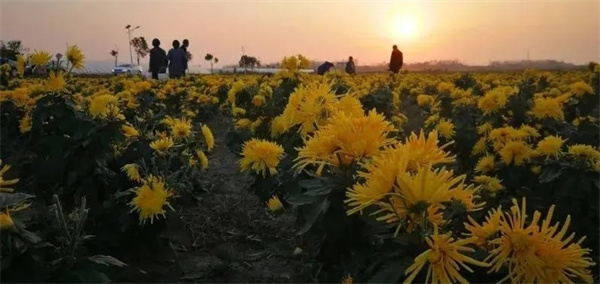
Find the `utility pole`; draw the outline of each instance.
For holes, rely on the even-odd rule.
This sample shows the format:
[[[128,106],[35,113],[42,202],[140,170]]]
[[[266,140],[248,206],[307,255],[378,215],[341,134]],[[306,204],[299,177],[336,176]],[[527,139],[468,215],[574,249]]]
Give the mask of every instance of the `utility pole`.
[[[244,60],[243,59],[244,70],[244,74],[248,73],[247,72],[247,64],[245,56],[245,50],[243,46],[241,48]]]
[[[130,61],[133,66],[132,44],[131,43],[131,33],[135,30],[140,28],[140,26],[136,26],[135,28],[131,28],[132,26],[128,24],[125,28],[127,29],[127,31],[129,39],[128,43],[129,45],[130,57]]]
[[[527,61],[530,61],[530,53],[528,48],[527,53]]]

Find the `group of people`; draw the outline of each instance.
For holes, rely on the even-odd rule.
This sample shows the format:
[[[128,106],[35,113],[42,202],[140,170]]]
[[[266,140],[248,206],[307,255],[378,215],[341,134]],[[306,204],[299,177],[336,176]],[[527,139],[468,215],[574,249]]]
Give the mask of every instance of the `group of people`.
[[[187,49],[189,46],[189,40],[185,38],[181,44],[177,39],[172,42],[172,48],[167,52],[160,47],[160,40],[156,38],[151,42],[153,47],[150,51],[150,63],[149,69],[153,79],[158,79],[158,73],[165,73],[168,68],[169,74],[169,78],[179,78],[183,77],[188,69],[188,54]],[[397,45],[394,45],[391,55],[388,70],[393,74],[398,74],[403,64],[403,53],[398,49]],[[326,61],[316,69],[318,75],[323,75],[335,67],[333,63]],[[345,67],[345,72],[352,75],[356,73],[356,68],[352,56],[350,56]]]
[[[158,74],[165,73],[168,68],[169,78],[179,78],[183,77],[188,69],[188,54],[187,49],[189,46],[189,40],[185,38],[181,44],[177,39],[172,42],[172,48],[167,52],[159,46],[161,43],[159,39],[155,38],[152,42],[152,48],[149,53],[150,58],[149,71],[152,75],[152,79],[158,79]]]
[[[394,74],[398,74],[400,70],[403,65],[403,53],[398,49],[397,45],[394,45],[391,55],[390,60],[388,67],[388,71]],[[334,64],[328,61],[326,61],[318,67],[316,71],[318,75],[323,75],[330,70],[335,68]],[[346,63],[345,72],[349,74],[356,74],[356,69],[354,61],[351,55]]]

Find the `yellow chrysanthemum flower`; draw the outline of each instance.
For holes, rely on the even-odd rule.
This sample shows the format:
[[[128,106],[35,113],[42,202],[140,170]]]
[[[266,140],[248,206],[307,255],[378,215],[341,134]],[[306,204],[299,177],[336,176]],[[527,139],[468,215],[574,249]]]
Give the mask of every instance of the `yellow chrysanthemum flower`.
[[[465,228],[468,232],[464,234],[464,235],[469,237],[474,244],[480,247],[484,248],[488,248],[488,241],[494,238],[500,229],[500,220],[502,213],[501,206],[496,209],[492,209],[485,218],[485,221],[481,225],[476,222],[471,216],[467,216],[469,223],[464,222]]]
[[[209,127],[207,125],[203,125],[201,129],[202,132],[206,142],[207,143],[208,151],[212,151],[215,145],[215,142],[213,134]]]
[[[124,135],[128,138],[137,137],[139,136],[139,132],[132,126],[124,124],[122,127],[122,131]]]
[[[455,128],[454,124],[450,121],[445,119],[443,119],[436,125],[436,129],[441,136],[447,139],[451,139],[454,137],[455,133]]]
[[[534,98],[534,104],[529,114],[535,118],[538,119],[552,118],[560,121],[564,120],[564,115],[561,104],[559,103],[557,99],[551,98]]]
[[[522,165],[529,160],[533,152],[533,151],[526,142],[522,141],[508,141],[504,146],[498,153],[504,163],[508,165],[513,164],[517,166]]]
[[[71,45],[73,46],[69,46],[66,53],[66,57],[70,64],[71,64],[71,68],[78,70],[83,69],[85,61],[85,57],[81,51],[77,46],[78,45]]]
[[[32,65],[45,67],[48,62],[52,59],[52,55],[51,54],[47,52],[42,50],[38,51],[36,50],[35,52],[30,55],[30,62],[31,60]]]
[[[581,248],[581,243],[584,238],[580,239],[578,243],[571,243],[574,233],[563,240],[570,222],[570,215],[560,230],[558,224],[554,225],[550,224],[554,209],[554,204],[540,226],[541,215],[539,211],[534,212],[532,220],[528,222],[526,212],[526,201],[524,197],[520,207],[514,198],[510,213],[502,214],[500,221],[500,236],[488,243],[494,247],[485,261],[491,265],[490,272],[497,272],[504,267],[508,267],[508,276],[500,282],[509,280],[513,283],[575,283],[575,281],[582,281],[586,283],[593,283],[593,279],[588,268],[596,264],[587,256],[591,250]]]
[[[274,213],[284,210],[284,207],[278,196],[274,195],[266,202],[267,206],[271,212],[275,212]]]
[[[473,182],[482,186],[482,190],[483,189],[487,191],[493,196],[495,196],[497,192],[501,191],[505,188],[501,183],[502,181],[495,177],[487,176],[484,175],[474,176]]]
[[[200,150],[196,150],[196,155],[200,162],[201,168],[203,170],[207,169],[209,165],[209,161],[207,157],[204,152]]]
[[[548,157],[554,156],[555,157],[559,156],[561,153],[561,148],[565,140],[558,136],[548,136],[539,142],[536,151],[539,154]]]
[[[14,189],[11,187],[7,187],[10,186],[14,185],[18,183],[19,179],[14,179],[6,180],[5,181],[4,176],[9,169],[10,171],[11,165],[4,165],[0,171],[0,192],[14,192]],[[2,162],[0,159],[0,164],[1,166]]]
[[[133,164],[128,164],[124,165],[121,169],[121,171],[126,173],[128,177],[131,181],[141,182],[142,180],[142,178],[139,172],[139,165],[132,163]]]
[[[150,147],[156,151],[160,154],[163,154],[174,145],[173,139],[171,137],[167,137],[165,138],[160,138],[157,140],[150,143]]]
[[[175,119],[171,125],[170,124],[171,132],[172,136],[176,139],[184,139],[190,136],[191,134],[191,128],[192,130],[191,121],[188,119]]]
[[[464,283],[469,283],[459,272],[459,267],[463,267],[470,272],[474,272],[466,264],[476,265],[482,267],[490,266],[484,262],[478,261],[462,253],[467,252],[474,252],[474,249],[467,246],[471,241],[468,239],[455,240],[451,237],[451,233],[440,234],[437,226],[434,226],[434,230],[433,234],[425,239],[430,248],[415,258],[414,263],[406,270],[407,278],[404,283],[411,283],[423,268],[428,265],[427,277],[425,281],[427,283],[455,283],[459,282]]]
[[[167,189],[163,179],[154,176],[150,176],[143,180],[144,184],[136,189],[136,195],[129,204],[132,208],[131,212],[138,211],[140,223],[143,224],[149,219],[151,224],[160,215],[164,216],[165,211],[163,208],[166,206],[173,210],[169,203],[168,198],[172,196],[171,191]]]
[[[243,144],[242,154],[243,158],[239,161],[242,172],[243,171],[253,170],[255,173],[260,174],[264,177],[266,177],[267,171],[272,175],[277,174],[277,167],[284,154],[284,148],[273,142],[255,139],[254,138]]]
[[[495,159],[493,155],[487,155],[483,157],[477,162],[475,169],[476,174],[477,173],[486,173],[491,172],[495,170]]]

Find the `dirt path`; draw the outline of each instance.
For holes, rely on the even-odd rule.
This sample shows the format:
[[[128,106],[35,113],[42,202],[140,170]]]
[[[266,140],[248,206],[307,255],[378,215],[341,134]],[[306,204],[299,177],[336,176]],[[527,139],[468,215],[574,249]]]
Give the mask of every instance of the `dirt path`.
[[[275,218],[269,214],[265,205],[248,191],[248,187],[252,180],[250,176],[240,173],[237,162],[238,157],[227,148],[225,138],[230,124],[224,121],[209,124],[215,137],[215,148],[210,156],[209,168],[206,173],[205,184],[210,191],[199,195],[199,200],[196,206],[189,206],[182,210],[182,222],[191,237],[176,243],[177,265],[181,273],[180,282],[236,282],[307,282],[307,266],[303,261],[303,255],[292,256],[297,242],[293,233],[293,217],[287,214]]]

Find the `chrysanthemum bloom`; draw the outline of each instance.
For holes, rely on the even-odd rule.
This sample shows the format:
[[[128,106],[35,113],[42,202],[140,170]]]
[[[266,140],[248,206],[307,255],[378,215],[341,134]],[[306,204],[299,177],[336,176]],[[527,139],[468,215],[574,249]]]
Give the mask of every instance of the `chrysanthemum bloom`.
[[[296,125],[300,125],[299,130],[302,137],[305,137],[316,130],[318,126],[326,124],[330,116],[336,109],[337,100],[335,94],[331,91],[332,83],[314,83],[307,85],[300,85],[290,96],[282,115],[289,124],[288,129]]]
[[[526,142],[522,141],[511,141],[506,143],[502,149],[498,152],[503,162],[508,165],[513,164],[519,166],[530,160],[533,151]]]
[[[14,223],[9,213],[7,212],[0,212],[0,230],[4,231],[5,230],[10,230],[14,228]]]
[[[349,273],[342,281],[341,283],[344,284],[353,284],[353,279]]]
[[[359,177],[365,179],[364,183],[357,183],[346,192],[347,200],[345,201],[350,207],[346,214],[350,215],[359,212],[369,206],[373,205],[378,202],[389,193],[392,192],[395,185],[397,174],[406,170],[410,154],[404,147],[394,147],[384,150],[381,154],[376,156],[369,162],[363,164],[364,170],[358,172]]]
[[[445,119],[443,119],[436,125],[436,129],[441,136],[447,139],[452,139],[455,134],[455,128],[454,124],[450,121]]]
[[[482,137],[475,143],[471,152],[471,155],[474,156],[481,154],[487,151],[488,146],[487,145],[487,137],[483,136],[485,137]]]
[[[118,97],[113,95],[105,94],[101,95],[94,96],[91,100],[89,107],[89,111],[93,118],[98,118],[96,117],[104,118],[109,116],[112,114],[119,114],[118,102]]]
[[[52,55],[51,55],[47,52],[42,50],[38,51],[36,50],[35,52],[30,55],[30,60],[32,64],[32,65],[39,66],[44,66],[52,59]]]
[[[263,106],[266,102],[266,100],[264,96],[260,95],[255,95],[252,100],[252,104],[257,107],[259,107]]]
[[[481,125],[477,127],[477,133],[480,135],[487,135],[493,128],[492,124],[488,122],[486,122]]]
[[[17,72],[19,76],[23,76],[25,72],[26,62],[26,60],[21,56],[17,56],[17,62],[16,66]]]
[[[152,176],[150,176],[144,180],[144,184],[136,190],[136,195],[129,204],[132,208],[131,212],[138,211],[140,223],[143,224],[149,219],[152,224],[153,220],[161,215],[164,216],[165,210],[163,209],[165,205],[173,210],[169,203],[168,198],[172,196],[172,192],[165,187],[164,179]]]
[[[20,121],[19,126],[19,130],[21,133],[25,133],[30,131],[32,126],[32,117],[31,113],[26,113],[22,118]]]
[[[560,231],[557,224],[551,227],[550,223],[554,207],[552,205],[540,228],[538,224],[541,218],[541,212],[535,211],[531,222],[527,222],[525,197],[520,207],[514,198],[510,214],[506,213],[501,216],[500,223],[500,236],[488,243],[494,247],[486,260],[491,264],[490,272],[497,272],[506,265],[508,269],[508,276],[499,282],[509,280],[513,283],[572,283],[576,281],[593,282],[588,268],[595,265],[587,255],[590,251],[580,247],[583,238],[577,243],[569,245],[575,234],[571,234],[567,239],[563,240],[570,221],[570,215]]]
[[[69,46],[66,53],[66,57],[73,69],[79,70],[84,68],[84,65],[85,57],[81,51],[77,46],[78,45],[71,45],[73,46]]]
[[[171,125],[171,132],[172,136],[176,139],[184,139],[190,136],[192,127],[191,125],[191,121],[187,119],[175,119],[175,120]]]
[[[588,162],[592,162],[596,160],[600,159],[600,152],[593,147],[589,145],[579,144],[575,144],[577,145],[572,145],[568,147],[568,154],[572,157],[576,159],[580,159]]]
[[[417,96],[417,102],[418,106],[423,107],[433,104],[435,102],[435,98],[433,96],[427,95],[422,94],[422,95]]]
[[[402,147],[406,148],[410,154],[407,169],[409,171],[414,171],[421,167],[431,163],[432,165],[451,163],[455,161],[455,156],[451,156],[449,152],[443,151],[454,142],[449,142],[439,147],[438,133],[436,130],[432,131],[426,136],[422,129],[419,135],[413,133],[402,143]]]
[[[50,72],[49,77],[46,82],[44,86],[45,89],[50,92],[57,92],[62,91],[65,89],[66,83],[62,73],[60,73]]]
[[[123,126],[122,124],[122,131],[124,135],[128,138],[137,137],[139,136],[139,132],[132,126],[124,124]]]
[[[505,188],[501,183],[502,182],[498,178],[484,175],[474,176],[473,182],[482,186],[482,190],[483,189],[488,192],[494,197],[497,193]]]
[[[212,151],[213,147],[214,149],[215,142],[213,134],[209,127],[207,125],[203,125],[201,129],[202,132],[206,142],[207,143],[208,151]]]
[[[475,169],[474,169],[476,173],[486,173],[491,172],[495,170],[495,159],[493,155],[487,155],[481,158],[480,158],[476,165]]]
[[[267,171],[272,175],[277,173],[276,167],[277,167],[284,154],[284,148],[273,142],[255,139],[254,138],[243,144],[242,154],[243,158],[239,162],[242,171],[252,170],[258,174],[260,174],[264,177],[266,177]]]
[[[439,121],[440,118],[438,114],[432,114],[425,120],[424,124],[427,128],[428,127],[435,124]]]
[[[491,130],[488,136],[488,140],[493,143],[492,144],[494,150],[498,151],[503,148],[506,143],[513,141],[524,141],[528,137],[528,133],[523,129],[516,129],[512,127],[501,127],[503,128],[498,128]]]
[[[560,121],[564,120],[564,115],[561,104],[559,103],[557,99],[551,98],[538,98],[534,100],[534,104],[529,114],[535,118],[538,119],[552,118]]]
[[[478,100],[478,107],[485,115],[489,115],[497,112],[505,107],[508,102],[508,98],[516,93],[515,89],[507,86],[503,86],[494,89],[488,92],[482,97]]]
[[[380,215],[376,220],[388,223],[398,224],[396,234],[397,234],[403,222],[409,224],[407,230],[411,230],[422,224],[422,217],[425,212],[428,218],[431,218],[430,214],[435,215],[437,210],[429,211],[432,205],[437,206],[437,209],[444,209],[443,203],[450,203],[453,199],[452,190],[463,187],[463,184],[465,176],[454,177],[453,172],[444,169],[436,170],[432,169],[431,164],[420,168],[414,173],[404,171],[397,174],[395,183],[392,192],[385,195],[390,197],[383,199],[376,204],[382,208],[373,215]]]
[[[204,152],[200,150],[196,150],[196,155],[198,159],[200,162],[201,169],[203,170],[207,169],[209,165],[209,161],[207,157]]]
[[[488,248],[488,241],[492,240],[500,230],[500,220],[502,213],[500,205],[497,209],[491,209],[482,224],[478,224],[471,216],[467,216],[469,223],[464,222],[465,228],[468,232],[463,235],[470,237],[473,244],[483,248]]]
[[[4,179],[4,175],[11,167],[11,165],[4,165],[0,171],[0,192],[14,192],[14,189],[11,187],[7,187],[18,183],[19,179],[15,179],[7,180]],[[0,159],[0,164],[1,166],[2,162]]]
[[[173,140],[170,136],[166,138],[160,138],[157,140],[150,143],[150,147],[156,151],[160,154],[164,154],[164,152],[171,148],[174,144]]]
[[[133,164],[128,164],[124,165],[121,169],[121,171],[126,173],[128,177],[131,181],[141,182],[142,180],[142,178],[139,172],[139,165],[132,163]]]
[[[585,82],[581,81],[579,82],[573,83],[571,86],[571,92],[577,96],[580,97],[584,95],[591,94],[595,93],[594,92],[594,89],[588,84]]]
[[[558,136],[548,136],[539,142],[536,151],[537,153],[547,157],[552,157],[552,156],[556,157],[560,155],[561,153],[561,148],[565,140]]]
[[[252,123],[252,122],[250,119],[244,118],[236,121],[235,125],[235,129],[245,129],[249,128]]]
[[[476,260],[462,253],[466,252],[471,254],[475,250],[467,246],[470,242],[470,239],[455,240],[451,237],[451,233],[440,234],[437,226],[434,226],[434,230],[433,234],[425,239],[430,248],[415,258],[414,263],[405,272],[409,275],[403,283],[411,283],[423,268],[428,264],[426,283],[469,283],[459,272],[460,266],[471,273],[474,271],[465,264],[477,265],[475,266],[486,267],[490,265]]]
[[[274,195],[266,202],[267,206],[269,209],[271,211],[275,213],[280,211],[284,209],[284,207],[278,196]]]
[[[387,136],[395,130],[392,124],[381,115],[372,110],[368,115],[354,116],[349,115],[343,112],[336,112],[330,119],[328,124],[322,127],[313,134],[305,143],[304,147],[300,148],[296,160],[295,168],[301,172],[307,165],[318,165],[317,173],[320,174],[326,164],[336,167],[343,165],[350,165],[355,162],[359,162],[365,158],[370,158],[376,156],[385,147],[391,145],[397,141]]]

